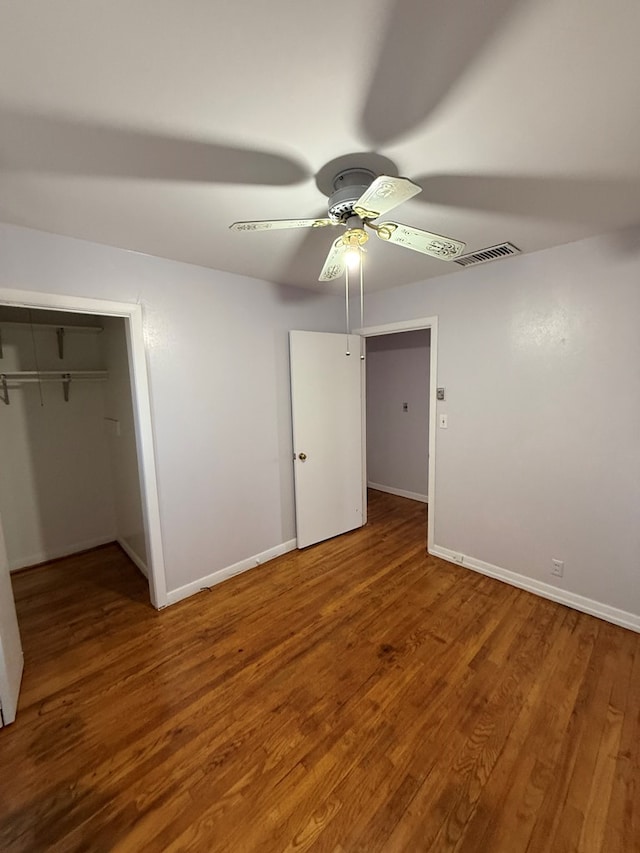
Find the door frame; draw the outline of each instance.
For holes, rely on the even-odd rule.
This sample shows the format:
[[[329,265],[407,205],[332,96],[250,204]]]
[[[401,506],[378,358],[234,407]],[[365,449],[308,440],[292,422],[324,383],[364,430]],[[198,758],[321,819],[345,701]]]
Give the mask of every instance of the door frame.
[[[429,329],[431,333],[430,338],[430,378],[429,401],[429,441],[428,454],[429,462],[428,485],[427,540],[427,552],[432,553],[435,540],[435,493],[436,457],[437,400],[437,374],[438,316],[430,316],[404,321],[356,329],[353,333],[365,338],[418,330]],[[364,474],[363,490],[366,496],[367,480],[366,457],[366,390],[363,390],[363,451],[365,455],[363,470]],[[363,382],[363,389],[366,389],[366,383]],[[366,358],[364,363],[366,372]]]
[[[142,307],[139,303],[118,302],[93,298],[0,288],[0,304],[12,306],[123,318],[125,322],[129,367],[141,492],[141,500],[147,553],[149,589],[151,604],[158,610],[168,605],[162,538],[151,405],[147,370]]]

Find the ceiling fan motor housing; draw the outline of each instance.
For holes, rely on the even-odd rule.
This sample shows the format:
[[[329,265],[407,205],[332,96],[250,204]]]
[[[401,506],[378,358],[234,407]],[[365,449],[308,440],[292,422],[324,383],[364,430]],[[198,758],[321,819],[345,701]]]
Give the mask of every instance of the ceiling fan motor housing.
[[[353,206],[368,188],[375,178],[375,174],[367,169],[348,169],[338,173],[333,182],[334,190],[328,201],[328,214],[330,219],[337,223],[343,223],[353,215]]]

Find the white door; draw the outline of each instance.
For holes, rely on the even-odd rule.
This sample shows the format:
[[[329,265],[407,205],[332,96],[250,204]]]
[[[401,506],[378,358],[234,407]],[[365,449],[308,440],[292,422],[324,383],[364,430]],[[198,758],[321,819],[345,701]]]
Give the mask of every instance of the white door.
[[[297,543],[302,548],[361,526],[364,522],[363,515],[362,381],[361,339],[358,335],[290,331],[290,353]]]
[[[1,712],[0,723],[7,725],[15,720],[19,691],[23,668],[23,655],[11,582],[3,532],[0,522],[0,708]]]

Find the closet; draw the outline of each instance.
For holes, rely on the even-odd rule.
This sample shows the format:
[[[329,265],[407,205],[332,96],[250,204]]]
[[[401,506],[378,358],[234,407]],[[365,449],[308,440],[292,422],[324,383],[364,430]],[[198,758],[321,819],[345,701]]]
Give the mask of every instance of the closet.
[[[120,318],[0,306],[0,446],[3,452],[0,479],[0,510],[11,571],[117,540],[145,574],[147,562],[124,320]]]

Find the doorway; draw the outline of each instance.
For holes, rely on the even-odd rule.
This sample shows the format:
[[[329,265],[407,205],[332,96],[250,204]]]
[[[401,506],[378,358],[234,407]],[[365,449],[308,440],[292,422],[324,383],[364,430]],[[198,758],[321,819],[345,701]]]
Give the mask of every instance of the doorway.
[[[402,353],[403,347],[393,344],[392,336],[418,333],[417,337],[404,339],[404,344],[414,344],[417,351],[423,348],[425,385],[422,395],[414,395],[413,400],[396,398],[403,386],[392,388],[393,375],[380,377],[376,389],[370,389],[368,377],[366,387],[382,398],[386,393],[393,410],[385,413],[378,427],[383,432],[392,429],[394,424],[415,441],[422,441],[416,473],[418,478],[412,479],[411,467],[406,465],[406,447],[394,440],[394,447],[386,446],[380,435],[371,435],[375,445],[371,450],[368,446],[370,435],[368,412],[370,401],[366,399],[363,432],[364,455],[367,460],[365,482],[385,486],[385,491],[428,503],[427,524],[427,550],[431,551],[434,541],[435,517],[435,458],[436,436],[437,346],[437,317],[427,317],[415,320],[359,329],[355,332],[364,338],[367,349],[365,368],[368,374],[370,356],[374,353],[380,354],[380,359],[385,360],[384,351]],[[398,370],[402,364],[414,371],[413,381],[419,381],[420,364],[415,352],[388,359],[386,367]],[[369,473],[380,478],[392,478],[406,486],[377,482]],[[416,423],[411,426],[412,405],[415,405]],[[382,459],[389,450],[391,458]],[[418,423],[420,416],[423,421],[422,426]],[[421,491],[426,482],[426,492]],[[425,420],[429,428],[424,430]],[[395,369],[390,363],[395,360]],[[403,410],[406,402],[408,411]]]
[[[393,334],[369,337],[366,341],[366,434],[368,488],[428,504],[429,385],[430,329]]]

